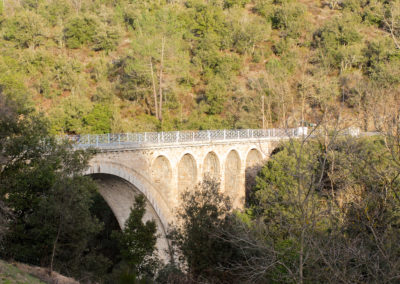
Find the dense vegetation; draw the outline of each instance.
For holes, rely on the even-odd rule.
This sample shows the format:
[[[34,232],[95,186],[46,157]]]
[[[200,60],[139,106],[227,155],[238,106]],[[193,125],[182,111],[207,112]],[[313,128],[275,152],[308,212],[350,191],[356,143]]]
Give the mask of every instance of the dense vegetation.
[[[400,192],[398,140],[392,144],[390,137],[358,138],[334,138],[330,136],[299,143],[292,142],[282,145],[261,170],[247,207],[243,212],[232,212],[228,200],[218,191],[218,183],[206,180],[196,188],[186,191],[182,197],[184,203],[177,217],[182,221],[171,235],[174,245],[185,258],[182,266],[186,274],[180,274],[175,271],[168,273],[170,283],[398,283],[400,275],[400,215]]]
[[[45,112],[50,119],[52,131],[58,133],[92,133],[186,129],[264,127],[279,126],[297,126],[305,121],[317,123],[329,107],[334,108],[342,105],[345,124],[356,124],[364,129],[373,130],[376,126],[369,113],[373,111],[378,116],[384,114],[386,108],[396,102],[400,85],[400,1],[375,0],[371,1],[340,0],[234,0],[206,1],[196,0],[180,1],[80,0],[34,0],[6,1],[0,9],[0,86],[3,92],[16,95],[28,93],[38,109]],[[265,118],[262,122],[262,102],[264,102]]]
[[[157,257],[153,255],[156,250],[156,225],[154,221],[143,223],[142,219],[145,213],[145,198],[139,195],[132,207],[131,213],[122,231],[110,209],[97,191],[96,183],[88,176],[81,175],[92,155],[92,151],[72,150],[72,146],[66,141],[57,141],[49,132],[49,122],[26,104],[25,100],[17,100],[12,96],[7,96],[0,93],[0,257],[49,268],[49,275],[55,270],[85,282],[101,281],[105,283],[115,283],[116,279],[127,277],[129,279],[152,277],[159,264]]]
[[[81,174],[92,154],[78,150],[72,152],[69,143],[56,140],[49,132],[49,125],[46,119],[26,105],[26,99],[17,100],[12,96],[0,94],[0,257],[43,266],[77,278],[83,283],[214,283],[397,283],[400,276],[400,190],[400,137],[398,116],[386,120],[379,135],[362,137],[341,134],[343,130],[333,128],[341,118],[331,119],[337,112],[329,112],[328,119],[313,130],[313,135],[301,140],[288,141],[277,147],[248,190],[246,207],[240,211],[232,211],[229,199],[220,192],[218,181],[206,179],[183,193],[181,208],[177,213],[177,223],[171,225],[169,235],[171,243],[171,261],[163,266],[156,254],[156,223],[152,221],[142,222],[145,211],[145,198],[138,196],[122,231],[118,230],[116,222],[104,201],[97,193],[95,183]]]
[[[325,2],[308,0],[133,1],[125,0],[6,0],[0,2],[0,257],[47,267],[86,282],[117,283],[398,283],[400,276],[400,180],[399,92],[400,88],[400,0],[329,0]],[[90,178],[81,175],[93,153],[89,151],[72,151],[70,144],[56,139],[54,133],[95,133],[187,129],[260,127],[311,125],[315,126],[304,141],[289,141],[277,147],[254,181],[248,182],[245,210],[232,211],[229,199],[220,193],[218,181],[206,180],[183,193],[177,224],[170,224],[171,262],[163,266],[156,256],[156,226],[154,221],[142,222],[146,201],[139,195],[123,230],[119,229],[115,219]],[[380,131],[378,136],[352,137],[344,134],[347,126],[358,126],[365,130]]]

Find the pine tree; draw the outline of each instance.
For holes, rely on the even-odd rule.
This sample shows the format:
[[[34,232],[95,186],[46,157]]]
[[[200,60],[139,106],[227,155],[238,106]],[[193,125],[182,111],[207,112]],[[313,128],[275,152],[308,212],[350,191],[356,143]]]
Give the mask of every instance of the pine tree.
[[[114,236],[117,240],[119,244],[122,259],[120,276],[125,278],[127,274],[135,275],[141,278],[153,277],[157,268],[159,265],[159,261],[156,255],[157,230],[156,223],[154,220],[143,222],[143,218],[146,211],[146,201],[144,195],[139,195],[135,197],[135,203],[132,209],[129,217],[125,223],[125,226],[122,232],[115,232]]]

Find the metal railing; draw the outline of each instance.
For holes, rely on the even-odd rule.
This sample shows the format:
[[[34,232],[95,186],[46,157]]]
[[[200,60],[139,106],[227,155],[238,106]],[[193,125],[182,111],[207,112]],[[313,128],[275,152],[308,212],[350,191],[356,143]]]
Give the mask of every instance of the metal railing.
[[[137,133],[103,134],[94,135],[90,134],[82,135],[71,135],[59,138],[65,138],[72,142],[76,148],[87,148],[91,147],[98,148],[122,148],[126,147],[133,148],[148,146],[167,144],[184,144],[224,141],[240,141],[248,139],[262,139],[281,138],[298,137],[307,134],[307,127],[298,127],[300,128],[280,129],[250,129],[228,130],[211,130],[189,131],[154,132]]]

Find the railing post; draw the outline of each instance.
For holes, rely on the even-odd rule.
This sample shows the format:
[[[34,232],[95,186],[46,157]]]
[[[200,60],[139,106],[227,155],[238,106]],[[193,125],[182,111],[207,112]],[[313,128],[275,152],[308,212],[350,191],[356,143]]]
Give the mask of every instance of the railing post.
[[[90,140],[90,134],[88,134],[88,145],[90,146],[91,145]]]
[[[164,132],[161,132],[161,142],[164,142]]]
[[[179,141],[179,131],[177,131],[176,134],[176,143],[180,142]]]
[[[223,130],[224,138],[222,139],[226,140],[226,129]]]
[[[99,135],[96,135],[96,147],[98,147],[99,141]]]
[[[108,133],[108,143],[106,144],[110,144],[110,133]]]
[[[147,132],[145,132],[144,135],[144,142],[148,142],[146,141],[147,139],[147,134],[146,136]]]
[[[160,133],[157,133],[157,141],[159,145],[160,143]]]
[[[211,139],[210,130],[207,130],[208,140],[211,141]]]
[[[118,143],[120,146],[120,134],[118,134]]]
[[[250,138],[250,129],[248,129],[247,132],[247,138]]]

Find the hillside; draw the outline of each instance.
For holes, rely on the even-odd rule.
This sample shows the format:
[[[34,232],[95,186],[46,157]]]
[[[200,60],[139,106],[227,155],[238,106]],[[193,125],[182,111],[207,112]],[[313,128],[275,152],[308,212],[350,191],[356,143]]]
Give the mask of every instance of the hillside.
[[[312,0],[216,0],[211,1],[191,0],[186,1],[72,0],[22,0],[18,1],[4,1],[4,7],[0,7],[0,88],[6,94],[26,100],[48,116],[54,133],[95,133],[163,130],[298,126],[304,121],[314,123],[329,119],[327,110],[334,110],[344,126],[355,125],[367,130],[375,130],[379,125],[379,117],[390,112],[392,107],[398,105],[400,77],[400,1]]]
[[[16,267],[12,265],[1,260],[0,261],[0,282],[6,284],[44,284],[44,282],[42,282],[38,279],[34,277],[33,277],[27,273],[22,271]]]
[[[42,284],[47,283],[70,284],[74,284],[79,283],[71,278],[68,278],[57,273],[53,271],[52,277],[49,276],[46,269],[40,267],[28,265],[20,263],[11,263],[0,260],[0,282],[4,284]]]

